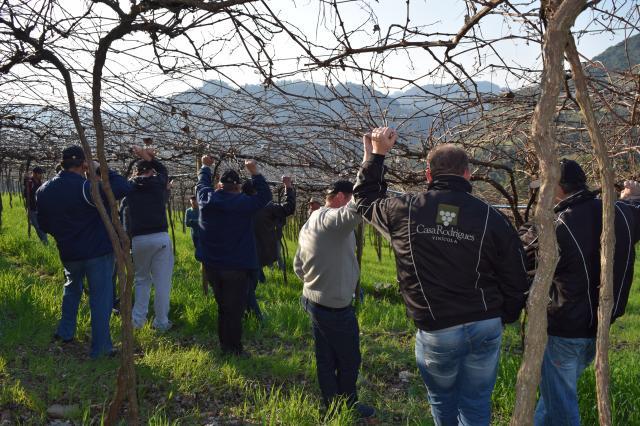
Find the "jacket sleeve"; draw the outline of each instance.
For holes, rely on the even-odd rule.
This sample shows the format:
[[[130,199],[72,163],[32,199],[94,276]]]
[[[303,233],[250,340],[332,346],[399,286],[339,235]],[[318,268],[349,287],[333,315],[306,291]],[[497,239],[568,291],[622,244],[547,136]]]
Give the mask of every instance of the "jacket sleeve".
[[[295,213],[296,205],[296,194],[294,188],[286,188],[286,198],[284,203],[272,203],[267,206],[270,210],[270,214],[274,217],[282,221],[288,217]]]
[[[40,188],[36,193],[37,216],[39,227],[46,233],[51,234],[51,225],[49,220],[49,216],[46,210],[46,206],[42,206],[42,203],[39,203],[39,198]]]
[[[198,204],[201,211],[207,208],[211,200],[211,195],[215,192],[211,185],[211,170],[208,166],[203,166],[200,170],[198,177],[198,181],[196,187],[196,191]]]
[[[527,273],[531,279],[533,278],[537,265],[538,238],[537,231],[534,224],[532,222],[528,222],[523,224],[518,231],[519,237],[523,244],[525,265]]]
[[[523,246],[518,234],[507,218],[500,213],[496,211],[497,219],[501,231],[494,240],[497,249],[495,262],[494,266],[497,272],[499,287],[504,299],[503,306],[503,323],[509,323],[514,322],[519,318],[520,314],[526,303],[530,286],[530,282],[527,277],[527,272],[525,264],[525,258]]]
[[[110,169],[108,173],[110,185],[113,193],[116,199],[119,200],[125,197],[131,190],[131,186],[125,177]]]
[[[383,163],[385,159],[383,155],[374,154],[371,160],[364,162],[357,176],[357,181],[355,186],[353,195],[357,212],[363,216],[365,220],[375,227],[382,234],[385,239],[390,240],[389,223],[388,219],[389,201],[386,197],[387,184],[384,178],[386,167]]]

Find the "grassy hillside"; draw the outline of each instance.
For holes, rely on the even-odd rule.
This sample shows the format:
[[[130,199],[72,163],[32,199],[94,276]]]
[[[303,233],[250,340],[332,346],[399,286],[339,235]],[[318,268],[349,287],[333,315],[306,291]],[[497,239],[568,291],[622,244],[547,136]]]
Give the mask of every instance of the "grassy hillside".
[[[252,318],[245,322],[245,346],[252,355],[249,359],[226,358],[220,355],[216,333],[216,308],[214,298],[202,296],[198,266],[192,256],[189,235],[176,232],[178,254],[175,269],[170,317],[176,327],[163,335],[147,326],[136,333],[137,349],[138,394],[144,423],[152,425],[181,424],[256,424],[311,425],[320,424],[318,387],[316,382],[312,340],[306,315],[298,305],[302,286],[289,270],[289,284],[285,285],[279,273],[267,273],[268,282],[258,287],[258,296],[268,322],[261,328]],[[66,346],[50,342],[59,316],[63,281],[62,270],[54,247],[43,247],[34,236],[27,238],[23,211],[17,208],[9,209],[5,198],[4,224],[0,234],[0,416],[10,416],[11,423],[46,424],[46,408],[53,404],[78,404],[79,408],[73,419],[76,424],[99,424],[114,385],[117,360],[90,361],[87,355],[90,337],[89,312],[86,297],[81,304],[77,342]],[[367,246],[364,253],[362,278],[365,290],[365,301],[359,312],[362,340],[363,363],[359,385],[361,400],[377,406],[381,424],[432,425],[425,390],[418,374],[413,354],[415,328],[406,317],[396,286],[393,259],[383,249],[383,262],[378,262],[372,247]],[[621,425],[640,425],[637,402],[640,398],[640,289],[635,285],[625,317],[613,326],[612,355],[614,423]],[[497,384],[493,396],[494,424],[507,424],[514,401],[514,386],[521,353],[519,328],[507,327]],[[581,408],[584,424],[597,424],[593,370],[589,369],[580,383]],[[353,424],[352,414],[344,409],[325,423],[336,425]],[[119,342],[120,318],[114,317],[111,324],[114,341]],[[411,374],[408,381],[401,380],[399,374],[405,370]],[[289,242],[289,253],[293,255],[295,243]]]

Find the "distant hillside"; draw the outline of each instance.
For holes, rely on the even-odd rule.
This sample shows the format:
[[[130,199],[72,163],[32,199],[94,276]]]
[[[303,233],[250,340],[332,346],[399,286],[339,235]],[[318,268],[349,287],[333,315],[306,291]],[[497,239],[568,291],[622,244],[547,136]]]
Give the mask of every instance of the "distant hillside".
[[[611,71],[618,70],[623,70],[638,64],[640,64],[640,34],[638,34],[608,48],[603,52],[593,58],[593,60],[602,62],[607,69]]]

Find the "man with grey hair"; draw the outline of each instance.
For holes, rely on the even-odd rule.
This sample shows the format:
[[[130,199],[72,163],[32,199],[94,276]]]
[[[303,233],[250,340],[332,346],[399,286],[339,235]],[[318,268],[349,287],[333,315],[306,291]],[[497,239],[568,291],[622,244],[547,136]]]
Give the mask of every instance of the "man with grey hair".
[[[465,151],[453,145],[441,145],[431,150],[427,158],[428,191],[422,193],[386,199],[386,188],[384,158],[396,142],[397,134],[392,128],[376,128],[363,138],[364,160],[353,192],[358,211],[390,241],[395,254],[399,286],[409,314],[417,328],[415,351],[418,367],[426,386],[433,416],[437,425],[490,425],[491,396],[496,379],[503,324],[516,321],[525,304],[528,285],[523,259],[523,248],[516,231],[505,216],[485,202],[471,195],[469,160]]]

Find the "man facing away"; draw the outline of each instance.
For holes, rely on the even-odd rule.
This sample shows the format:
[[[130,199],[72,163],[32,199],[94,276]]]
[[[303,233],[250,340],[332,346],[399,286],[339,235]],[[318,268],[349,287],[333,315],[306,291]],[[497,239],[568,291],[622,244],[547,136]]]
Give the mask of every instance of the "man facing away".
[[[155,289],[154,302],[154,311],[155,315],[152,325],[158,331],[168,331],[172,325],[168,318],[174,261],[174,257],[168,229],[166,206],[168,198],[168,173],[166,167],[156,158],[153,149],[134,147],[134,152],[142,159],[135,164],[136,175],[129,182],[132,189],[124,200],[127,231],[131,237],[132,256],[135,272],[135,301],[132,311],[132,321],[135,329],[142,328],[146,322],[152,283]]]
[[[44,169],[40,167],[34,167],[30,177],[25,179],[24,192],[25,200],[27,204],[28,214],[28,219],[36,232],[39,238],[44,245],[48,244],[47,234],[40,228],[37,216],[36,193],[42,184],[42,180],[44,173]]]
[[[265,179],[258,171],[257,163],[253,160],[245,160],[245,166],[251,175],[256,195],[250,196],[242,193],[239,173],[233,170],[224,171],[220,179],[221,189],[216,191],[212,187],[210,167],[213,163],[213,158],[205,154],[202,158],[202,166],[196,186],[200,216],[202,258],[207,278],[213,287],[216,301],[218,305],[218,334],[223,354],[241,355],[243,351],[241,340],[242,328],[242,317],[245,311],[250,273],[258,268],[258,262],[253,227],[253,218],[271,199],[271,192]]]
[[[427,192],[386,199],[386,188],[384,158],[396,141],[398,135],[392,128],[376,128],[363,138],[364,160],[353,192],[358,211],[390,241],[396,257],[397,277],[407,311],[417,328],[415,351],[417,364],[427,389],[433,417],[437,425],[489,425],[491,397],[497,374],[503,324],[516,321],[524,305],[529,287],[524,267],[522,245],[514,228],[503,214],[471,194],[468,156],[463,150],[452,145],[441,145],[431,150],[427,158]]]
[[[560,256],[554,275],[550,291],[550,302],[547,309],[548,327],[548,339],[541,370],[540,394],[534,420],[535,425],[580,425],[580,418],[578,406],[577,383],[583,371],[593,361],[595,354],[600,278],[600,239],[602,231],[602,202],[595,193],[588,190],[586,175],[578,163],[572,160],[563,159],[560,164],[561,176],[556,192],[556,235]],[[640,238],[640,189],[636,182],[626,182],[621,201],[616,202],[615,213],[614,296],[613,302],[612,321],[624,314],[633,277],[635,257],[635,245]],[[537,265],[538,240],[536,228],[530,224],[526,224],[520,230],[527,257],[526,266],[534,274]]]
[[[88,285],[92,335],[90,357],[96,358],[102,355],[111,355],[113,350],[110,334],[109,325],[113,303],[113,289],[112,278],[114,267],[114,258],[112,245],[102,220],[97,210],[91,192],[90,183],[85,177],[85,173],[89,170],[82,147],[72,146],[65,149],[62,154],[61,171],[50,180],[44,183],[37,192],[36,201],[38,212],[38,220],[42,230],[52,235],[55,239],[67,281],[64,286],[61,318],[54,339],[70,342],[75,336],[78,309],[83,290],[83,281],[86,276]],[[116,199],[122,199],[131,188],[125,178],[110,169],[107,176]],[[107,204],[105,195],[102,200]]]
[[[362,419],[376,415],[374,409],[358,401],[356,385],[361,359],[358,322],[352,302],[360,273],[356,255],[356,242],[354,230],[362,221],[353,204],[348,205],[353,193],[353,184],[347,181],[336,181],[328,191],[325,205],[314,211],[300,231],[298,246],[294,261],[294,271],[304,284],[301,302],[311,321],[315,350],[317,374],[324,407],[328,409],[339,398],[345,398],[348,406],[354,406]]]
[[[283,203],[271,201],[257,213],[254,222],[254,229],[259,267],[251,276],[248,289],[247,312],[253,312],[259,320],[263,321],[263,316],[259,307],[255,293],[258,281],[265,283],[263,268],[267,266],[272,266],[276,261],[280,262],[281,240],[283,232],[283,227],[286,222],[286,218],[295,212],[296,204],[295,190],[293,187],[292,178],[288,176],[282,176],[286,199]],[[243,186],[243,192],[251,194],[256,192],[249,180]]]

